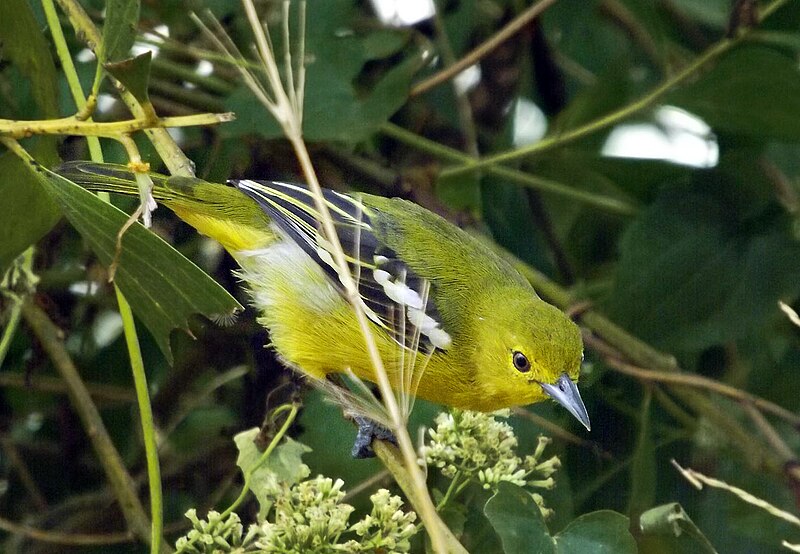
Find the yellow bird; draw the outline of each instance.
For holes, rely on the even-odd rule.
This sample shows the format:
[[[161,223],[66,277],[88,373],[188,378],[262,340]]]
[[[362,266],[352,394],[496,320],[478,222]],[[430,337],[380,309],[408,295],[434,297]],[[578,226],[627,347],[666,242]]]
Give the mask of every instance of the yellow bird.
[[[359,290],[363,307],[372,324],[377,345],[393,386],[410,387],[417,397],[461,409],[489,411],[554,399],[589,429],[589,417],[576,385],[584,352],[579,329],[565,314],[541,299],[522,275],[477,239],[428,210],[405,200],[362,194],[344,194],[325,189],[324,196]],[[353,308],[343,295],[343,289],[328,243],[320,229],[312,195],[304,185],[236,179],[227,186],[196,179],[153,174],[154,198],[202,233],[220,242],[241,266],[239,274],[248,287],[263,324],[269,329],[273,348],[288,365],[317,380],[350,370],[361,379],[374,382],[375,376]],[[90,189],[138,195],[134,177],[125,166],[72,161],[58,169],[59,174]],[[410,382],[400,374],[410,361],[421,369]]]

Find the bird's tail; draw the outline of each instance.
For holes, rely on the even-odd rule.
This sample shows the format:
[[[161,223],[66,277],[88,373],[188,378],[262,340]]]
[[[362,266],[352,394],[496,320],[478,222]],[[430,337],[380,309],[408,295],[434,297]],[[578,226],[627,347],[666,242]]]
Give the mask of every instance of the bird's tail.
[[[270,230],[269,219],[260,207],[246,195],[232,187],[195,178],[175,176],[171,177],[156,173],[149,173],[154,185],[151,192],[156,201],[165,205],[183,220],[204,234],[216,240],[233,253],[244,250],[257,249],[274,240],[274,233]],[[127,166],[80,161],[66,162],[55,170],[58,174],[92,191],[116,193],[131,196],[139,196],[139,191],[134,173]]]

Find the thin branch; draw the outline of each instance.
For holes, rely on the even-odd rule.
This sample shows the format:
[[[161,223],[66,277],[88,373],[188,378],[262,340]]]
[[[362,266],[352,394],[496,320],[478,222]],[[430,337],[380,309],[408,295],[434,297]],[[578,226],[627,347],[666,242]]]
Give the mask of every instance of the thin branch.
[[[683,477],[699,490],[705,485],[730,492],[751,505],[761,508],[776,517],[794,525],[800,527],[800,518],[775,506],[768,502],[763,500],[740,488],[731,485],[721,480],[709,477],[690,468],[683,468],[673,459],[672,464],[681,474]]]
[[[116,138],[121,135],[149,129],[212,125],[232,121],[236,116],[231,112],[225,113],[211,113],[158,118],[154,120],[142,117],[129,120],[112,122],[96,122],[88,120],[81,120],[74,116],[57,119],[45,120],[16,120],[0,119],[0,136],[4,136],[18,139],[40,134],[51,135],[71,135],[78,136]]]
[[[454,77],[464,70],[475,64],[500,45],[517,33],[550,6],[554,4],[556,0],[540,0],[521,13],[504,27],[484,42],[455,63],[412,87],[410,95],[415,96],[423,93],[445,82]]]
[[[770,401],[728,385],[700,375],[672,372],[665,372],[643,368],[608,357],[607,361],[611,367],[624,374],[646,381],[659,382],[707,390],[736,400],[743,403],[749,403],[761,410],[772,414],[785,420],[800,429],[800,416]]]
[[[31,391],[38,392],[63,394],[68,393],[68,387],[64,380],[56,377],[46,376],[34,376],[29,379],[26,375],[17,372],[1,371],[0,376],[0,387],[8,387],[21,388]],[[132,403],[136,401],[135,393],[127,388],[112,385],[95,383],[84,383],[91,396],[97,400],[112,402]]]
[[[487,173],[542,192],[557,195],[613,213],[621,215],[634,215],[638,210],[637,206],[622,200],[577,189],[556,181],[529,174],[510,168],[499,166],[487,167]],[[472,163],[475,159],[464,153],[411,132],[391,123],[385,123],[381,128],[382,132],[392,138],[446,161],[462,163]]]
[[[107,431],[101,417],[64,344],[63,333],[29,297],[23,303],[22,311],[23,317],[67,385],[72,405],[79,417],[110,483],[125,518],[133,533],[145,542],[150,543],[150,523],[135,489],[133,482],[123,463],[122,459]]]
[[[83,546],[101,546],[133,542],[134,535],[130,532],[125,532],[101,534],[68,533],[38,529],[24,524],[19,524],[0,516],[0,529],[10,534],[23,536],[37,541],[64,545]]]
[[[751,31],[743,29],[735,38],[724,38],[714,44],[684,68],[640,98],[621,108],[585,124],[559,134],[549,136],[531,145],[476,160],[472,159],[463,165],[442,171],[441,177],[450,177],[527,157],[561,147],[609,127],[652,106],[676,86],[693,76],[701,69],[744,40]],[[775,0],[763,9],[761,22],[789,0]]]

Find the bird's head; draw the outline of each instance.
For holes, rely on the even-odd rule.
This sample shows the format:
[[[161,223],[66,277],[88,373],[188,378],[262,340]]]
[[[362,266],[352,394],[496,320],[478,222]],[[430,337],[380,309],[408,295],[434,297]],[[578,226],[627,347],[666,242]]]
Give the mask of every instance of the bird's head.
[[[479,381],[488,395],[500,399],[507,405],[523,405],[551,398],[563,406],[589,430],[589,418],[576,384],[583,356],[583,345],[579,327],[558,309],[538,298],[531,289],[523,287],[504,287],[486,295],[487,302],[481,308],[474,324],[477,337],[475,355]]]

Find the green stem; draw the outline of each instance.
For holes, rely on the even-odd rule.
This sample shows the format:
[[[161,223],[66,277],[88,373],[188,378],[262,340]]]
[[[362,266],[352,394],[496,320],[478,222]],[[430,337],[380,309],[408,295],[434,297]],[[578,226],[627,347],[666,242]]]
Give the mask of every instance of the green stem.
[[[138,117],[128,120],[108,122],[99,122],[79,119],[74,116],[48,120],[16,120],[0,119],[0,135],[15,138],[24,138],[36,134],[53,134],[115,138],[121,135],[143,130],[148,131],[172,127],[179,127],[211,125],[231,121],[234,117],[232,113],[205,114],[198,114],[150,119],[143,117]]]
[[[42,5],[50,31],[52,35],[58,58],[61,63],[71,94],[79,112],[85,109],[86,102],[80,81],[61,26],[58,17],[53,0],[42,0]],[[98,137],[86,137],[90,154],[93,160],[103,162],[103,156]]]
[[[441,177],[451,177],[479,169],[483,169],[500,164],[538,154],[569,144],[615,124],[652,106],[674,87],[682,83],[706,65],[742,41],[752,31],[743,28],[735,38],[725,38],[714,44],[683,69],[637,100],[617,110],[581,126],[557,135],[547,137],[534,144],[514,150],[476,160],[470,159],[464,161],[462,166],[445,170],[441,173]],[[775,0],[761,11],[761,22],[768,17],[789,0]]]
[[[556,181],[536,176],[506,167],[493,166],[486,169],[488,173],[536,190],[561,196],[613,213],[624,215],[633,215],[639,210],[636,206],[622,200],[575,189]],[[380,128],[383,133],[399,141],[424,151],[446,161],[461,163],[474,163],[475,159],[468,155],[411,132],[391,123],[386,123]]]
[[[146,134],[172,175],[194,176],[194,165],[183,152],[174,140],[164,128],[145,129]],[[91,49],[97,54],[102,47],[102,39],[99,31],[77,0],[55,0],[67,15],[78,36],[84,38]],[[135,119],[147,119],[145,111],[133,95],[118,82],[112,79],[116,86],[123,101],[129,108]]]
[[[121,291],[115,284],[115,290],[131,364],[140,416],[146,457],[151,509],[150,540],[150,549],[152,554],[158,554],[162,548],[163,514],[162,484],[153,417],[143,360],[131,308]],[[53,0],[42,0],[43,7],[56,45],[56,49],[67,79],[73,99],[80,113],[87,106],[82,87],[57,16]],[[92,161],[103,163],[104,158],[99,139],[95,136],[87,137]],[[102,198],[107,202],[111,202],[106,194]],[[97,78],[98,72],[95,79],[95,85],[99,82]]]
[[[225,521],[230,514],[240,505],[250,491],[249,485],[254,473],[269,457],[280,442],[294,421],[299,410],[299,406],[293,403],[290,408],[282,407],[277,409],[275,415],[286,409],[290,409],[285,422],[270,443],[257,462],[247,469],[244,475],[244,484],[240,493],[236,500],[221,514],[220,521]]]
[[[160,553],[163,528],[163,507],[161,475],[153,414],[142,355],[132,311],[129,304],[118,287],[114,287],[123,323],[124,333],[129,354],[139,410],[146,457],[151,509],[151,554]]]
[[[22,299],[14,298],[12,304],[8,322],[4,330],[0,342],[0,368],[1,368],[17,330],[21,318],[22,304]],[[22,266],[23,271],[30,271],[32,267],[32,263],[34,250],[33,247],[29,247],[23,254]]]
[[[443,509],[451,498],[451,496],[456,489],[460,475],[458,471],[451,481],[445,494],[436,507],[436,511],[439,512]]]

